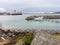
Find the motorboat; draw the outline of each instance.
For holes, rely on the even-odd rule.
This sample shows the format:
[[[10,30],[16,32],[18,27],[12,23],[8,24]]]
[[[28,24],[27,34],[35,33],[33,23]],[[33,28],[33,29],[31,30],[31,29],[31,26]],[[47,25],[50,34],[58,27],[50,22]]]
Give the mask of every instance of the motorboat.
[[[37,17],[39,18],[34,18],[35,21],[38,21],[43,20],[43,17]]]

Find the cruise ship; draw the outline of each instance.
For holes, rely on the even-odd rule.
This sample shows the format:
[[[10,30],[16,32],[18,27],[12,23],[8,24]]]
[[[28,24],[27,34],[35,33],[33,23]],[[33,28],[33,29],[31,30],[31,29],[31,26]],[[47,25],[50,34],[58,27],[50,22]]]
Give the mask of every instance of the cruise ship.
[[[0,15],[22,15],[22,12],[20,11],[15,10],[12,12],[6,11],[5,9],[1,9],[0,7]]]
[[[11,13],[9,14],[11,15],[22,15],[22,12],[20,11],[15,10]]]

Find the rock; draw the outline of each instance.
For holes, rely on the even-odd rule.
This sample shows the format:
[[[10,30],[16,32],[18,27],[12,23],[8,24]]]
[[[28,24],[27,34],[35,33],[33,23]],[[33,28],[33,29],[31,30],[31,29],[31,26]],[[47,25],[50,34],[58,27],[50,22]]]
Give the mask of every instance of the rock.
[[[35,36],[31,44],[32,45],[60,45],[60,42],[59,44],[60,40],[59,38],[59,40],[54,37],[50,34],[45,31],[41,30],[40,31],[36,31],[35,34]]]
[[[28,17],[24,20],[34,20],[34,18],[40,17],[38,16],[30,16]]]
[[[30,16],[32,17],[27,17],[26,20],[34,20],[34,17]]]

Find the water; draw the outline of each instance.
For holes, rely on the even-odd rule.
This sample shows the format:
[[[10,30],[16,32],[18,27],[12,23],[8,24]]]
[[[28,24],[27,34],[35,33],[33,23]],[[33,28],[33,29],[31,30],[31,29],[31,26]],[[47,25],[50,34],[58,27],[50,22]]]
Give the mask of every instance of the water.
[[[43,21],[33,21],[35,20],[31,21],[27,21],[24,19],[28,16],[26,15],[21,15],[17,16],[0,16],[0,23],[3,25],[1,26],[6,28],[9,27],[14,27],[23,28],[27,28],[40,29],[47,29],[54,30],[52,29],[56,30],[59,30],[60,28],[60,23],[53,22],[45,20]],[[60,20],[59,18],[58,20]],[[56,19],[55,18],[55,20],[56,20]]]

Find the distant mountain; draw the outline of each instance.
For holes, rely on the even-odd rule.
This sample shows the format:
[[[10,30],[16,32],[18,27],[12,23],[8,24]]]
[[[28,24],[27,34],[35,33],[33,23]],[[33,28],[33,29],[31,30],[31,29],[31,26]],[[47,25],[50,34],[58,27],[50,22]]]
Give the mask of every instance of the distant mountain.
[[[60,11],[56,12],[53,13],[55,14],[60,14]]]

